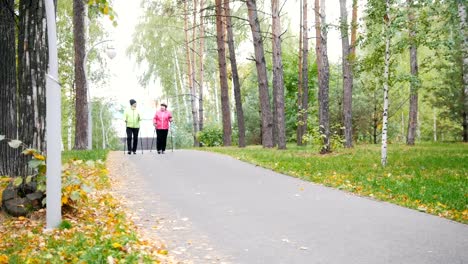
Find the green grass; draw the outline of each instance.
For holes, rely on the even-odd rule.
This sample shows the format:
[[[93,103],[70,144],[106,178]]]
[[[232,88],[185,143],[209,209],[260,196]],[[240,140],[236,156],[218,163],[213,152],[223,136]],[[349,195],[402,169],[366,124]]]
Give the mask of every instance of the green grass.
[[[360,145],[351,150],[342,149],[328,155],[320,155],[311,147],[299,147],[289,144],[287,150],[265,149],[259,146],[253,146],[242,149],[235,147],[204,148],[204,150],[226,154],[248,162],[305,180],[344,190],[409,207],[465,223],[468,223],[468,145],[460,143],[446,144],[432,144],[426,143],[411,147],[404,145],[390,145],[388,152],[388,164],[384,169],[380,164],[380,147],[376,145]]]
[[[85,161],[90,160],[95,160],[93,161],[100,160],[105,161],[107,157],[109,150],[105,150],[100,149],[96,150],[79,150],[63,151],[62,154],[62,162],[64,163],[69,161],[70,160],[81,160]]]

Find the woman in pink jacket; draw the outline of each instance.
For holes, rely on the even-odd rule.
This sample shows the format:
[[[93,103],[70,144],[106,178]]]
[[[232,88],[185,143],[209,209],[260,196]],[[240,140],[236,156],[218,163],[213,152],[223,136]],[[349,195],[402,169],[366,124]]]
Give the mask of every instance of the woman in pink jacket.
[[[157,150],[158,154],[164,154],[166,147],[166,143],[170,122],[172,122],[172,116],[171,112],[167,110],[167,105],[163,103],[162,103],[159,111],[157,111],[153,119],[153,123],[156,129],[157,135]]]

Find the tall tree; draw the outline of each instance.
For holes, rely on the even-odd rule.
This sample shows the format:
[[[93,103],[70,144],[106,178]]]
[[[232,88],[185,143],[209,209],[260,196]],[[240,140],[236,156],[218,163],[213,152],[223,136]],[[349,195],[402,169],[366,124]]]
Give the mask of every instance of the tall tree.
[[[458,1],[458,13],[460,21],[460,31],[462,38],[462,64],[463,86],[463,115],[462,113],[463,119],[463,141],[468,143],[468,39],[467,24],[466,3],[463,1]]]
[[[320,153],[324,154],[331,152],[329,137],[330,137],[329,120],[329,66],[327,50],[327,32],[325,6],[325,0],[315,0],[316,40],[316,48],[318,72],[319,92],[318,98],[319,100],[319,129],[322,140],[322,147]]]
[[[390,11],[390,0],[386,0],[385,5],[384,25],[385,43],[384,76],[383,84],[384,92],[383,120],[382,121],[382,134],[381,157],[381,162],[382,166],[386,166],[387,162],[387,147],[388,125],[388,114],[389,100],[388,96],[389,92],[389,77],[390,57],[391,31],[390,33],[391,28]]]
[[[233,85],[235,102],[237,119],[238,131],[239,136],[238,141],[239,147],[246,147],[245,136],[245,128],[244,113],[242,104],[241,91],[235,51],[234,37],[231,19],[231,13],[230,9],[229,0],[224,0],[224,8],[226,21],[227,33],[227,41],[229,49],[229,56],[231,67]]]
[[[299,39],[298,71],[298,82],[297,103],[298,109],[297,118],[296,141],[298,146],[303,146],[303,132],[302,115],[303,111],[302,104],[303,86],[302,69],[303,65],[302,61],[303,47],[303,31],[304,27],[303,18],[303,0],[300,0],[300,20]]]
[[[197,134],[199,130],[197,110],[195,98],[195,91],[193,75],[194,74],[192,65],[190,64],[194,63],[191,58],[191,53],[190,46],[188,20],[189,22],[188,13],[187,0],[184,0],[184,23],[185,43],[186,53],[187,71],[187,75],[191,100],[192,117],[193,127],[193,132],[194,146],[200,146],[197,138]]]
[[[2,113],[0,117],[0,134],[12,139],[17,139],[17,114],[16,110],[17,106],[17,90],[16,67],[15,28],[16,30],[14,7],[14,0],[5,0],[0,2],[0,61],[2,61],[0,68],[0,112]],[[19,154],[5,143],[0,143],[0,175],[11,175],[13,172],[15,156]]]
[[[350,148],[353,146],[352,131],[352,101],[353,79],[353,75],[351,67],[351,60],[349,39],[348,34],[349,30],[347,17],[346,0],[340,0],[340,5],[341,25],[340,27],[342,43],[342,58],[343,80],[343,108],[345,144],[344,144],[346,148]]]
[[[271,0],[272,10],[272,30],[273,36],[272,40],[273,44],[273,82],[274,98],[275,106],[276,118],[274,122],[277,128],[278,142],[278,149],[286,149],[286,142],[285,119],[284,96],[284,87],[283,66],[282,62],[281,35],[281,27],[280,14],[278,0]]]
[[[75,111],[76,119],[75,126],[75,140],[74,149],[86,149],[88,144],[88,101],[87,99],[88,89],[85,70],[86,40],[86,26],[85,21],[87,14],[87,3],[83,0],[73,0],[73,35],[74,33],[75,67]]]
[[[204,126],[204,103],[203,99],[204,93],[203,94],[204,84],[204,63],[205,45],[204,40],[205,36],[204,19],[203,20],[205,4],[204,0],[200,0],[200,9],[199,13],[200,13],[199,19],[200,23],[199,30],[199,68],[198,70],[199,76],[199,125],[200,131],[202,131]]]
[[[351,59],[354,60],[356,55],[356,50],[357,32],[358,24],[357,20],[358,16],[358,0],[352,0],[352,11],[351,30],[351,52],[350,50]]]
[[[218,58],[219,72],[221,88],[221,104],[222,112],[223,134],[223,146],[230,146],[232,142],[232,138],[231,117],[229,99],[229,91],[227,77],[226,61],[225,48],[225,32],[223,22],[224,13],[223,11],[222,0],[215,0],[216,8],[216,32],[217,42]]]
[[[303,0],[303,13],[302,17],[303,21],[302,48],[302,92],[301,100],[302,99],[301,105],[302,109],[301,118],[302,118],[301,127],[301,133],[303,136],[307,134],[308,122],[309,95],[309,82],[308,78],[309,74],[308,75],[309,69],[308,64],[309,58],[308,53],[309,55],[308,34],[308,0]]]
[[[264,50],[257,10],[256,0],[248,0],[246,1],[248,9],[249,22],[251,29],[254,46],[259,92],[262,132],[262,143],[263,147],[269,148],[273,147],[273,124],[268,87],[268,82]]]
[[[409,40],[410,66],[411,75],[410,88],[409,113],[407,138],[406,145],[414,145],[415,143],[416,132],[418,123],[418,90],[419,86],[418,75],[418,61],[417,52],[416,33],[415,16],[414,11],[413,0],[407,0],[406,2],[408,6],[408,18]]]
[[[22,0],[19,4],[20,25],[18,37],[18,59],[19,63],[18,72],[18,82],[19,86],[18,95],[18,120],[19,138],[27,145],[40,151],[45,151],[46,99],[45,93],[46,79],[46,75],[48,64],[48,55],[46,31],[45,6],[43,1]]]

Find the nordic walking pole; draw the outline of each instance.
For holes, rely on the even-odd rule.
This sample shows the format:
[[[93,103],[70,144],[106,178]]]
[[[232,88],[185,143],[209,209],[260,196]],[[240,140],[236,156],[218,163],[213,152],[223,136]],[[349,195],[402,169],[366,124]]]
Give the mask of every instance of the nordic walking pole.
[[[150,151],[151,152],[152,152],[153,144],[155,139],[156,129],[154,129],[152,140]]]
[[[142,141],[143,137],[142,137],[138,140],[140,141],[140,145],[142,154],[143,154],[143,146]]]
[[[172,132],[172,123],[170,126],[171,141],[172,153],[174,150],[173,135]]]

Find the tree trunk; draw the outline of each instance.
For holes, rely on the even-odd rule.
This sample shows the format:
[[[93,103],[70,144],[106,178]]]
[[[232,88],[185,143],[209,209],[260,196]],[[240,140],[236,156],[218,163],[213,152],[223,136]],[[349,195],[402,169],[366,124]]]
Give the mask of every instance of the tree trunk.
[[[231,67],[232,74],[234,95],[236,108],[237,120],[239,137],[238,141],[239,147],[246,147],[245,136],[245,125],[241,94],[239,78],[237,67],[237,62],[235,52],[234,38],[231,20],[230,11],[229,0],[224,0],[224,7],[226,19],[227,27],[227,36],[229,51],[229,55]]]
[[[197,79],[197,70],[196,72],[197,61],[196,57],[197,57],[196,39],[197,19],[197,12],[198,4],[197,0],[193,0],[193,4],[192,16],[193,20],[191,30],[192,28],[192,33],[190,54],[191,58],[192,85],[191,90],[192,107],[195,107],[194,119],[196,120],[197,124],[197,131],[201,131],[199,120],[200,120],[199,113],[199,107],[196,106],[200,98],[197,95],[197,90],[199,91],[201,86]]]
[[[269,98],[268,83],[266,65],[263,43],[257,12],[256,0],[247,0],[248,13],[249,17],[249,23],[251,28],[254,45],[257,73],[259,92],[261,114],[262,136],[262,143],[263,147],[269,148],[273,147],[273,136],[272,132],[273,124],[270,101]]]
[[[45,151],[46,101],[45,93],[46,79],[46,75],[48,64],[48,55],[46,31],[45,6],[43,1],[37,1],[25,0],[20,2],[20,29],[18,41],[18,56],[19,66],[18,70],[19,86],[18,101],[19,105],[18,110],[18,120],[19,138],[27,145],[40,151]]]
[[[308,83],[309,85],[308,76],[308,55],[309,51],[308,40],[308,4],[307,0],[303,0],[303,13],[302,17],[303,21],[302,46],[302,94],[301,98],[302,100],[301,105],[302,109],[301,118],[301,135],[303,136],[307,134],[308,122],[308,114],[309,90]]]
[[[385,31],[384,30],[385,38],[385,49],[384,72],[384,81],[383,85],[384,91],[384,103],[383,112],[382,131],[382,135],[381,158],[381,162],[382,166],[386,166],[387,162],[387,142],[388,120],[388,112],[389,100],[388,96],[389,90],[389,77],[390,55],[390,45],[391,39],[389,15],[390,15],[390,5],[389,0],[386,0]]]
[[[347,11],[346,8],[346,0],[340,0],[341,27],[342,51],[342,58],[343,80],[343,108],[345,144],[344,144],[347,149],[353,147],[352,128],[352,100],[353,80],[353,76],[351,68],[351,62],[350,47],[348,33]]]
[[[298,107],[297,120],[296,141],[298,146],[302,146],[303,144],[302,123],[302,112],[303,114],[302,107],[303,84],[302,81],[302,67],[303,65],[302,60],[303,46],[302,42],[303,38],[303,5],[302,0],[300,0],[300,21],[299,44],[299,50],[298,69],[299,67],[298,74],[298,93],[297,103]]]
[[[203,17],[204,11],[204,0],[200,0],[200,15],[199,19],[200,23],[200,29],[199,27],[200,32],[199,47],[199,72],[198,70],[199,76],[199,127],[200,131],[202,131],[204,126],[204,107],[203,103],[204,103],[203,99],[204,93],[203,95],[204,83],[204,58],[205,50],[204,52],[205,47],[204,42],[204,35],[205,33]]]
[[[409,27],[409,36],[410,46],[409,50],[410,54],[410,62],[411,74],[412,78],[410,82],[410,92],[409,113],[408,126],[407,141],[407,145],[414,145],[415,141],[416,131],[418,123],[418,86],[418,72],[417,51],[417,47],[415,38],[416,34],[414,14],[413,7],[413,0],[407,0],[408,7],[409,11],[408,15]]]
[[[85,21],[87,10],[87,3],[83,0],[73,0],[73,25],[75,60],[75,65],[74,69],[75,77],[75,90],[76,96],[75,113],[76,117],[75,128],[75,140],[74,149],[87,149],[88,145],[88,127],[89,123],[88,116],[88,103],[87,96],[88,90],[85,70],[86,39]]]
[[[468,39],[466,29],[467,31],[467,22],[466,5],[461,0],[458,4],[458,12],[460,20],[460,24],[461,34],[463,36],[462,49],[462,58],[463,62],[462,63],[463,85],[463,114],[462,112],[463,120],[463,141],[468,143]]]
[[[358,22],[357,23],[358,4],[358,0],[352,0],[352,12],[351,31],[351,45],[350,58],[354,63],[354,61],[356,57],[356,46]]]
[[[219,72],[220,81],[221,89],[221,104],[222,112],[223,134],[223,146],[230,146],[232,138],[231,118],[229,98],[229,91],[227,77],[226,61],[225,48],[225,33],[223,23],[223,19],[224,13],[223,11],[222,0],[215,0],[216,8],[216,30],[218,58]]]
[[[326,25],[325,2],[324,0],[315,0],[316,37],[317,36],[316,48],[318,72],[319,88],[319,131],[322,138],[322,147],[320,153],[324,154],[330,152],[329,131],[329,94],[328,96],[329,88],[329,65],[327,51],[327,32]]]
[[[192,72],[193,69],[191,65],[191,53],[189,43],[189,36],[188,19],[187,0],[184,0],[184,21],[185,43],[186,52],[187,72],[187,76],[188,80],[191,104],[192,113],[193,133],[194,145],[195,147],[199,146],[197,135],[198,131],[198,121],[196,103],[194,96],[195,96],[194,90],[193,76],[194,72]]]
[[[17,128],[17,85],[16,64],[15,31],[16,27],[14,9],[14,0],[5,0],[0,2],[0,61],[2,62],[0,68],[0,113],[0,133],[10,139],[15,139],[18,137]],[[0,175],[5,175],[16,176],[14,170],[15,166],[14,162],[20,153],[14,149],[9,147],[5,142],[0,142]]]
[[[276,123],[278,140],[278,149],[286,149],[285,109],[284,106],[284,89],[283,66],[282,64],[281,33],[280,13],[279,10],[278,0],[272,0],[272,28],[273,38],[272,42],[273,50],[273,90],[276,91],[274,99],[275,105],[276,119],[273,121]]]
[[[185,86],[184,88],[183,76],[180,69],[178,57],[175,49],[174,48],[174,53],[175,65],[179,82],[180,89],[180,93],[178,94],[184,94]],[[187,123],[191,121],[190,120],[189,108],[186,100],[182,96],[182,101],[184,105],[184,108],[186,120]]]

